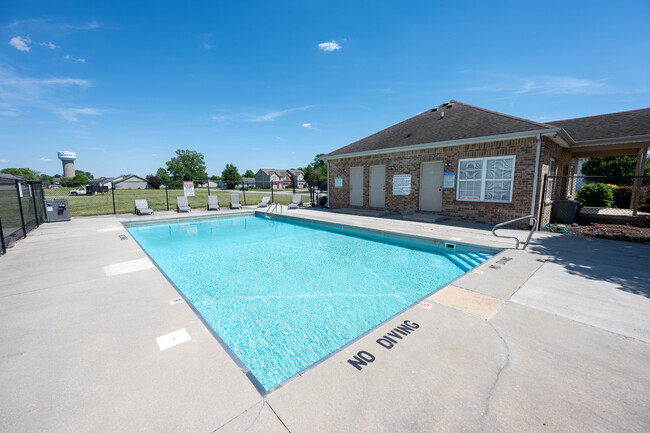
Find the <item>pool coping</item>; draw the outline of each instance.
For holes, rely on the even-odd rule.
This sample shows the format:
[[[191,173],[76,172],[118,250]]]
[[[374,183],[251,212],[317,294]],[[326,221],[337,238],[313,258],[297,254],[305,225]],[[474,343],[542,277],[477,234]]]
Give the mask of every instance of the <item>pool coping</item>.
[[[269,390],[266,389],[247,366],[234,352],[210,324],[206,320],[193,304],[162,269],[135,237],[129,232],[132,238],[158,270],[171,285],[238,367],[262,397],[265,399],[273,393],[283,388],[300,377],[381,327],[398,316],[413,308],[422,302],[457,282],[477,267],[496,260],[499,255],[509,249],[439,239],[388,231],[337,223],[310,218],[305,218],[279,214],[270,214],[255,210],[224,214],[178,217],[132,221],[119,221],[128,232],[128,227],[134,227],[153,224],[178,223],[235,217],[252,216],[266,217],[272,219],[286,220],[316,224],[336,228],[359,231],[370,234],[380,234],[381,239],[385,237],[413,241],[418,241],[444,248],[448,244],[463,245],[463,250],[483,252],[493,254],[493,256],[476,266],[464,272],[457,277],[425,295],[348,342],[335,350],[284,380]]]

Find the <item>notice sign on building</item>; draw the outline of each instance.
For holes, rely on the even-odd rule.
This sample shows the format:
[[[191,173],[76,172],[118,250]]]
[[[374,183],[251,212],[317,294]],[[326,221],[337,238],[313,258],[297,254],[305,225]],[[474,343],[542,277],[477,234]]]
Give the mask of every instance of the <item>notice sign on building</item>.
[[[411,191],[411,174],[404,174],[400,175],[393,175],[393,195],[409,195]]]
[[[184,196],[193,196],[195,195],[194,190],[194,182],[192,181],[183,181]]]
[[[455,186],[455,176],[456,178],[455,172],[445,172],[444,175],[443,187],[446,188],[454,188]]]
[[[338,176],[336,177],[335,178],[335,188],[342,188],[343,186],[343,178],[339,176]]]

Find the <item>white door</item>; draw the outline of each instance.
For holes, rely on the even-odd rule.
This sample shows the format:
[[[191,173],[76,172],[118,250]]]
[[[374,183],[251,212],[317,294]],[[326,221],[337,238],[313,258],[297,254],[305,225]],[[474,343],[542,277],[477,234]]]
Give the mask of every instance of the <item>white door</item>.
[[[369,173],[369,207],[376,208],[385,208],[385,186],[386,182],[385,165],[379,165],[377,166],[371,166]]]
[[[363,206],[363,167],[350,167],[350,206]]]
[[[421,164],[420,173],[420,210],[437,212],[442,210],[442,197],[443,175],[443,164],[440,160],[436,162],[425,162]]]

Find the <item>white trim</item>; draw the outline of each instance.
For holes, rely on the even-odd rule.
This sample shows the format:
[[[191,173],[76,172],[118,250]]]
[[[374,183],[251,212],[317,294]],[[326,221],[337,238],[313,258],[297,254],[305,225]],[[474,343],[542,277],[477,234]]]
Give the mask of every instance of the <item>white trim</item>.
[[[536,199],[537,189],[539,170],[540,161],[541,145],[541,137],[538,133],[537,138],[537,144],[535,165],[535,169],[533,183],[533,191],[531,203],[531,210],[530,215],[535,215],[536,207]],[[530,220],[529,224],[533,225],[533,219]]]
[[[330,172],[329,161],[324,161],[326,162],[327,172],[327,207],[329,210],[330,206]]]
[[[456,191],[456,201],[465,202],[477,202],[500,203],[512,203],[514,188],[514,176],[516,164],[516,155],[506,155],[502,156],[486,157],[458,159],[458,169]],[[510,181],[511,185],[510,192],[510,200],[505,201],[503,200],[485,200],[485,186],[487,181],[505,181],[505,179],[486,179],[487,165],[487,161],[495,159],[512,159],[513,163],[512,171]],[[461,162],[468,161],[479,161],[479,160],[484,162],[481,167],[481,179],[477,179],[471,180],[472,179],[461,180]],[[460,185],[461,181],[480,181],[481,183],[480,199],[463,199],[459,198],[460,192]]]
[[[469,144],[490,142],[524,138],[533,138],[538,136],[536,135],[552,136],[559,132],[562,128],[547,129],[534,131],[512,133],[455,140],[427,143],[405,146],[349,153],[340,155],[324,156],[320,158],[321,160],[340,159],[362,156],[381,154],[402,152],[425,149],[444,147],[459,146]]]

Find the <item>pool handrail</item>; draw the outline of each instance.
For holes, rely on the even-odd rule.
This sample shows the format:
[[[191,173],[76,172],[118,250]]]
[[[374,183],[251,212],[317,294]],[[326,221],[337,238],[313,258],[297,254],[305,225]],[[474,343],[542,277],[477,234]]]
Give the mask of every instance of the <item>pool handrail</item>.
[[[525,250],[531,238],[536,226],[537,222],[537,218],[533,215],[529,215],[500,223],[494,226],[491,231],[494,236],[496,237],[513,239],[516,241],[516,245],[515,249],[519,249],[520,242],[518,238],[514,236],[504,236],[496,234],[495,231],[500,228],[511,223],[527,219],[533,220],[533,223],[531,224],[531,228],[525,242],[524,242],[522,250]]]

